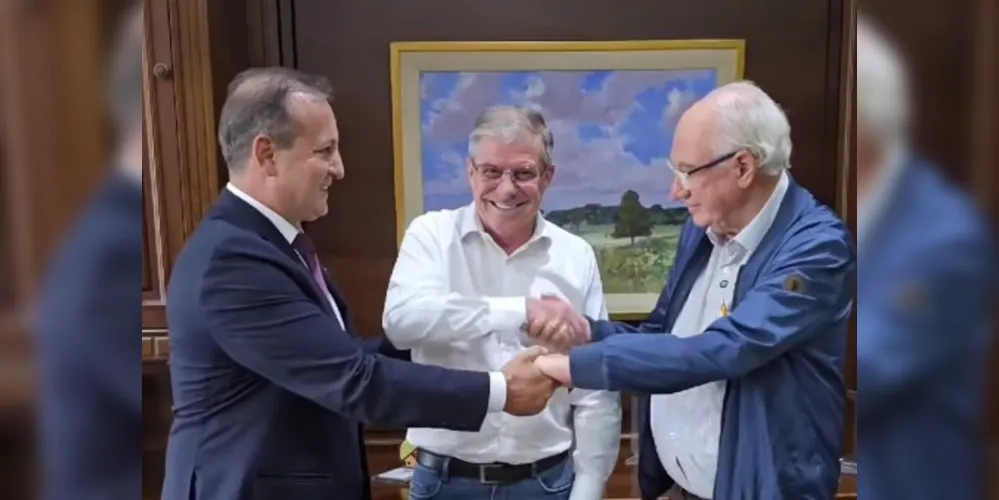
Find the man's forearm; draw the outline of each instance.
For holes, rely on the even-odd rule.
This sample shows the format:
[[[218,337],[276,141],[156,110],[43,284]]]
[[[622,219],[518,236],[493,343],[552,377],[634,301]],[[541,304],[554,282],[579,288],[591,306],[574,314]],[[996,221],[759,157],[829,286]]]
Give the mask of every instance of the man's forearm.
[[[604,319],[598,320],[587,318],[590,322],[591,334],[591,341],[596,342],[603,340],[614,335],[629,333],[644,333],[645,324],[637,326],[630,325],[626,323],[617,322]]]
[[[383,325],[386,335],[398,349],[411,349],[425,343],[446,344],[484,336],[494,331],[520,329],[526,318],[526,303],[523,297],[467,297],[456,294],[436,295],[423,295],[414,292],[407,299],[392,303],[387,303],[383,320]]]
[[[599,500],[604,498],[605,483],[612,472],[617,461],[621,436],[621,411],[619,394],[615,392],[597,391],[588,391],[580,389],[573,389],[574,402],[574,428],[576,443],[573,458],[576,475],[570,500]]]

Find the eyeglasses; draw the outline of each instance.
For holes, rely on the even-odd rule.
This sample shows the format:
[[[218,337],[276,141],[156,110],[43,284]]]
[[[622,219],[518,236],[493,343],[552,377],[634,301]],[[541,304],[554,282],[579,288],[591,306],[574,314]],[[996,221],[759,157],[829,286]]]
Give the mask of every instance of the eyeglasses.
[[[673,173],[675,179],[679,181],[680,185],[685,189],[689,188],[689,177],[700,171],[713,167],[726,161],[736,156],[740,152],[737,150],[718,157],[702,165],[694,167],[685,171],[681,171],[675,166],[671,160],[666,161],[668,167]]]
[[[481,176],[485,179],[492,182],[498,182],[507,174],[515,184],[532,182],[538,178],[544,170],[534,166],[528,166],[512,169],[505,170],[493,165],[485,164],[479,164],[472,160],[472,165]]]

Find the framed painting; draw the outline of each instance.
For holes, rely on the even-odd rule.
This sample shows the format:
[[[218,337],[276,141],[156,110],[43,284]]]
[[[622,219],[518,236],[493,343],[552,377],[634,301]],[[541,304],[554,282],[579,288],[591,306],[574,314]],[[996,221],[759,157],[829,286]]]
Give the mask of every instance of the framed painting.
[[[466,170],[468,138],[478,114],[490,105],[502,104],[534,107],[544,115],[555,138],[553,156],[558,172],[541,205],[546,219],[586,239],[596,250],[609,312],[615,320],[642,320],[653,308],[673,262],[679,232],[688,212],[669,195],[673,176],[666,165],[677,120],[685,109],[716,87],[743,78],[745,44],[743,40],[680,40],[620,42],[396,42],[390,46],[394,135],[396,215],[399,239],[412,219],[427,211],[460,207],[472,201]]]

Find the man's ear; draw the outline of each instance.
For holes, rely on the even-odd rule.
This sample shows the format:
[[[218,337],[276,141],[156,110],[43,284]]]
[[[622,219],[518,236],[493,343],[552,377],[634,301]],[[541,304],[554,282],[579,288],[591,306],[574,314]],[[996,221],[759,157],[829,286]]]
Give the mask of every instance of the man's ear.
[[[265,172],[269,176],[277,176],[277,170],[275,158],[277,152],[277,148],[275,143],[271,137],[262,134],[256,136],[253,140],[251,151],[255,161],[262,166]]]
[[[742,151],[735,156],[735,160],[738,168],[738,184],[744,188],[752,184],[756,176],[761,174],[760,169],[760,162],[756,157],[747,151]]]
[[[542,174],[542,178],[546,184],[550,184],[554,178],[556,174],[557,167],[554,163],[546,167]]]

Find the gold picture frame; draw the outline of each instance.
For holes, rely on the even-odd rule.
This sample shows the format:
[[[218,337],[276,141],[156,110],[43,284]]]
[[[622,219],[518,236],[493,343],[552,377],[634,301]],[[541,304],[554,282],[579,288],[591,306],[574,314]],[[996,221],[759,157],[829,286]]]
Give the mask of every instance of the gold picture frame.
[[[653,308],[663,285],[675,250],[680,212],[665,199],[672,177],[664,161],[673,138],[666,123],[704,93],[715,87],[744,78],[745,40],[654,40],[650,41],[560,42],[394,42],[390,46],[396,224],[399,242],[411,220],[428,210],[461,206],[462,195],[464,151],[459,135],[471,132],[473,117],[487,105],[507,103],[538,105],[556,133],[555,156],[560,173],[583,165],[559,163],[560,144],[565,144],[566,131],[573,126],[590,141],[586,147],[600,147],[598,141],[624,143],[623,134],[606,122],[626,112],[608,107],[604,116],[565,118],[572,110],[559,110],[542,102],[547,87],[555,96],[553,82],[580,81],[580,87],[564,86],[558,91],[585,105],[587,98],[601,98],[627,103],[634,96],[635,110],[662,112],[662,131],[651,124],[630,133],[631,145],[661,155],[652,159],[636,152],[614,164],[634,177],[621,176],[622,187],[603,186],[614,191],[578,195],[559,194],[561,178],[557,176],[544,201],[564,204],[545,211],[546,218],[585,236],[598,252],[609,314],[616,320],[643,320]],[[627,204],[645,220],[643,233],[627,232],[616,214]],[[609,88],[614,82],[645,93],[628,96]],[[458,97],[475,92],[481,93],[463,103]],[[587,215],[580,215],[583,206],[596,207]],[[456,118],[446,113],[458,110],[464,113]]]

